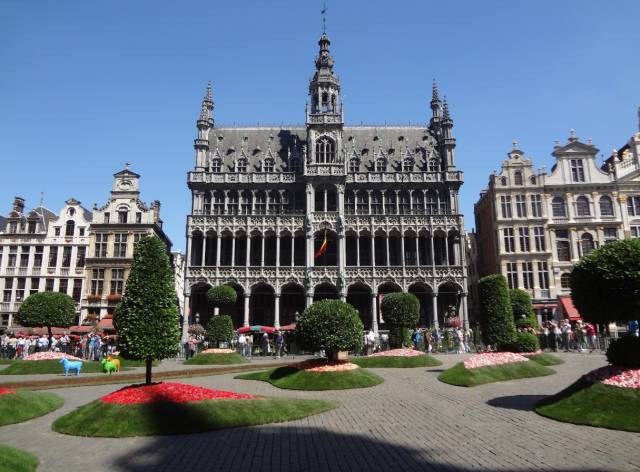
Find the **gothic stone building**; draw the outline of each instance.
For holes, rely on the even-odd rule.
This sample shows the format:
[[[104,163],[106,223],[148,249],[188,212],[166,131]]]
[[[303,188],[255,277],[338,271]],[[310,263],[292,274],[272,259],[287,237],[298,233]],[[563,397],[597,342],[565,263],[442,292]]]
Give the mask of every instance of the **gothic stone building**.
[[[185,293],[191,319],[205,323],[213,312],[206,299],[207,288],[224,283],[234,287],[239,297],[236,306],[224,308],[233,316],[235,326],[260,324],[280,327],[295,321],[295,315],[317,299],[343,299],[357,307],[366,329],[378,329],[384,321],[379,313],[379,301],[385,293],[408,291],[417,295],[421,303],[421,324],[431,326],[442,324],[445,312],[453,307],[466,322],[466,271],[462,246],[463,220],[458,208],[458,195],[463,173],[455,168],[452,122],[446,101],[441,103],[434,83],[431,105],[432,115],[429,126],[345,126],[340,81],[334,73],[329,38],[321,35],[315,73],[309,84],[309,101],[306,112],[306,127],[216,127],[212,116],[213,104],[210,85],[204,98],[195,141],[196,165],[188,175],[188,186],[192,193],[192,210],[187,219],[187,260]],[[327,251],[316,255],[326,237]]]

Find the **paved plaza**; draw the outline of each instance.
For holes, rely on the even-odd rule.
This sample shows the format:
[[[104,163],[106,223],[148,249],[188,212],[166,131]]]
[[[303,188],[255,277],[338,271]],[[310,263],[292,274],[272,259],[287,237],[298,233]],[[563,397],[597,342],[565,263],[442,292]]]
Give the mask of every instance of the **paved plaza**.
[[[565,364],[553,367],[558,373],[548,377],[496,383],[473,388],[462,388],[443,384],[437,380],[438,373],[460,360],[462,356],[439,356],[445,363],[439,368],[375,369],[386,380],[384,384],[368,389],[325,392],[282,391],[264,382],[233,380],[234,374],[188,379],[186,383],[253,394],[339,400],[341,406],[334,410],[293,422],[182,436],[112,439],[82,438],[54,433],[50,427],[52,421],[75,408],[120,387],[116,385],[69,388],[52,390],[66,399],[61,409],[38,419],[0,428],[0,442],[30,451],[41,459],[41,471],[206,471],[450,471],[573,471],[588,472],[640,470],[640,434],[628,433],[562,423],[541,417],[532,411],[532,405],[543,396],[557,392],[588,371],[606,363],[603,355],[564,354]]]

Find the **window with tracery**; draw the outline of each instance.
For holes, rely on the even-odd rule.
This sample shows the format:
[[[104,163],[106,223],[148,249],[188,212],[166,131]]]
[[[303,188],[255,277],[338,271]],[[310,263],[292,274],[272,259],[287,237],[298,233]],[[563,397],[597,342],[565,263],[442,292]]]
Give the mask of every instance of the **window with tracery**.
[[[349,172],[356,173],[354,172],[359,172],[360,167],[360,163],[358,159],[354,158],[352,158],[349,162]]]
[[[383,158],[379,158],[376,160],[375,167],[375,171],[378,172],[385,172],[386,170],[386,160]]]
[[[331,163],[335,162],[335,144],[333,140],[325,136],[317,140],[316,145],[316,163]]]
[[[266,158],[263,163],[263,172],[269,173],[274,172],[275,164],[274,159],[270,158]]]
[[[408,158],[403,160],[402,168],[404,172],[413,172],[414,162],[412,159]]]
[[[211,172],[217,173],[221,172],[222,166],[221,159],[217,158],[214,158],[211,163]]]
[[[237,172],[242,173],[246,173],[247,171],[247,162],[246,158],[241,158],[237,161],[236,168]]]

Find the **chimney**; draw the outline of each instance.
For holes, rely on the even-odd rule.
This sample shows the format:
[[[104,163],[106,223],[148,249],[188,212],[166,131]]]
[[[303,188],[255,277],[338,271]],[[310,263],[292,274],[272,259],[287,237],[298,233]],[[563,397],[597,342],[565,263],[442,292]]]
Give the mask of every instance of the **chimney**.
[[[24,198],[19,197],[15,196],[17,197],[14,197],[13,207],[13,211],[21,214],[24,212],[25,200]]]

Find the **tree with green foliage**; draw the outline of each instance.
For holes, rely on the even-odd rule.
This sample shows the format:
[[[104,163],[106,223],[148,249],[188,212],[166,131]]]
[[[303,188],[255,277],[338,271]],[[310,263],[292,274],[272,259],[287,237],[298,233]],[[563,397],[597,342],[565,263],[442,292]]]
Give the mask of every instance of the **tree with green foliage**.
[[[571,295],[575,306],[585,320],[594,323],[605,323],[619,321],[627,321],[640,318],[640,239],[626,239],[605,245],[584,256],[574,267],[570,277]]]
[[[335,360],[339,351],[359,351],[362,347],[362,338],[363,324],[356,309],[351,305],[339,300],[322,300],[312,303],[298,318],[295,332],[296,339],[304,349],[311,351],[325,350],[328,358]]]
[[[217,347],[219,347],[219,343],[226,343],[230,344],[233,337],[233,325],[232,318],[228,315],[220,315],[210,319],[206,332],[206,339]]]
[[[132,265],[122,301],[117,307],[114,314],[114,324],[119,337],[119,347],[124,358],[135,360],[144,360],[146,365],[146,384],[151,384],[152,362],[172,356],[178,352],[180,343],[180,320],[175,289],[173,273],[169,261],[166,244],[156,236],[142,238],[135,246]]]
[[[511,304],[515,325],[518,327],[538,327],[537,319],[533,310],[532,302],[530,294],[524,290],[516,288],[509,291]]]
[[[505,277],[500,274],[494,274],[482,278],[479,282],[478,286],[480,309],[480,317],[483,341],[486,345],[490,345],[501,349],[513,342],[515,335],[515,329],[510,297]]]
[[[52,327],[60,327],[65,328],[73,325],[75,318],[75,305],[73,299],[66,294],[55,292],[40,292],[28,296],[22,303],[16,315],[16,319],[21,326],[28,327],[47,327],[50,344],[52,333]]]
[[[408,293],[392,293],[384,295],[381,304],[381,310],[385,323],[390,327],[389,339],[390,347],[397,348],[404,346],[408,347],[411,343],[411,339],[409,329],[415,327],[419,320],[419,316],[420,304],[418,299],[414,294]]]
[[[210,288],[208,291],[207,296],[210,304],[217,308],[218,308],[236,303],[237,299],[237,294],[235,290],[231,286],[227,285],[221,285]]]

